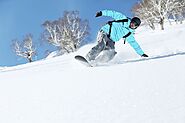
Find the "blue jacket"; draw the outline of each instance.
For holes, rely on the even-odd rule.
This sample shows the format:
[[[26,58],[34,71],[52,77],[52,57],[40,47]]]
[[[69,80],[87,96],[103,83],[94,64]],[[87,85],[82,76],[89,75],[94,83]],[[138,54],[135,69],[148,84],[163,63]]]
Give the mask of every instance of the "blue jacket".
[[[143,51],[137,42],[136,41],[134,37],[134,34],[135,30],[130,28],[129,29],[130,21],[132,20],[128,19],[128,22],[122,22],[124,23],[118,22],[120,23],[116,22],[113,22],[112,25],[110,38],[115,42],[119,41],[121,38],[130,32],[132,33],[126,38],[126,40],[133,48],[136,52],[137,54],[142,55],[145,53]],[[109,10],[103,10],[102,12],[102,16],[108,16],[113,18],[114,20],[127,19],[127,17],[121,13],[115,11]],[[110,25],[108,24],[107,24],[100,29],[102,30],[108,34],[109,32]]]

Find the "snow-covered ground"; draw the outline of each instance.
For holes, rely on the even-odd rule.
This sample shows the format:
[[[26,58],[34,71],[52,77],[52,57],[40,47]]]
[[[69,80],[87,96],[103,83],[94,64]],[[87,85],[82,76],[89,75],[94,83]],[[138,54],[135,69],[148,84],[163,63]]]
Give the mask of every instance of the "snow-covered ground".
[[[94,44],[87,45],[83,47],[77,52],[67,55],[51,58],[53,57],[31,63],[10,67],[0,67],[0,123],[185,123],[185,39],[185,24],[174,25],[172,26],[167,26],[166,31],[157,30],[153,31],[143,27],[139,28],[136,33],[136,39],[143,49],[150,57],[149,59],[145,60],[141,59],[128,44],[123,45],[123,41],[118,42],[116,45],[117,55],[110,63],[95,67],[86,67],[74,60],[74,56],[78,54],[85,55]]]

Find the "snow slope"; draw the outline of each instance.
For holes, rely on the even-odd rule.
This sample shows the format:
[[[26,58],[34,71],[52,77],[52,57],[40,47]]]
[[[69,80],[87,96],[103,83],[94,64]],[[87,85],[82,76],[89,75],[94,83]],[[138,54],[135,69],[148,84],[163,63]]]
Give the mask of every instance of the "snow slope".
[[[101,66],[90,68],[82,65],[72,58],[77,54],[85,55],[94,44],[87,45],[81,48],[78,52],[53,58],[52,57],[31,63],[10,67],[0,67],[0,123],[185,123],[185,49],[185,43],[184,39],[185,31],[185,24],[169,26],[165,31],[158,30],[153,31],[143,27],[137,30],[136,38],[143,49],[150,57],[149,59],[141,59],[128,44],[124,45],[122,40],[116,44],[117,56],[109,63]]]

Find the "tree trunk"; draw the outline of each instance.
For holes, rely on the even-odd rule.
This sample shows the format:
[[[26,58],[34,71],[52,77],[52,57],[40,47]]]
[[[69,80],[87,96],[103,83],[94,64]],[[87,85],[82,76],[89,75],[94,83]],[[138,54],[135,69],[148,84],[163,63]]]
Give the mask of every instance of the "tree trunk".
[[[27,58],[30,63],[33,62],[32,59],[33,58]]]
[[[160,18],[160,22],[159,23],[161,27],[161,30],[164,30],[164,18]]]

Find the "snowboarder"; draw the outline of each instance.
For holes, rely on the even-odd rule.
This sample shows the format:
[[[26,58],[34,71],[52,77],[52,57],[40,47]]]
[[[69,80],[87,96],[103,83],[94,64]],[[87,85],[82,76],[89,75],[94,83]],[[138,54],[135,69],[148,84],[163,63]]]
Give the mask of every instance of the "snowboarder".
[[[103,51],[104,51],[103,56],[104,56],[104,60],[109,61],[116,55],[115,48],[115,42],[119,41],[122,38],[131,45],[131,46],[136,52],[138,54],[142,57],[147,57],[149,56],[145,54],[139,45],[136,41],[133,34],[135,29],[141,24],[141,20],[137,17],[133,17],[132,19],[128,18],[124,15],[121,13],[115,11],[109,10],[105,10],[97,12],[95,17],[106,16],[112,17],[114,20],[115,21],[110,21],[105,25],[102,27],[98,33],[97,38],[98,44],[91,49],[86,56],[86,59],[91,62],[92,61],[96,60],[98,55]]]

